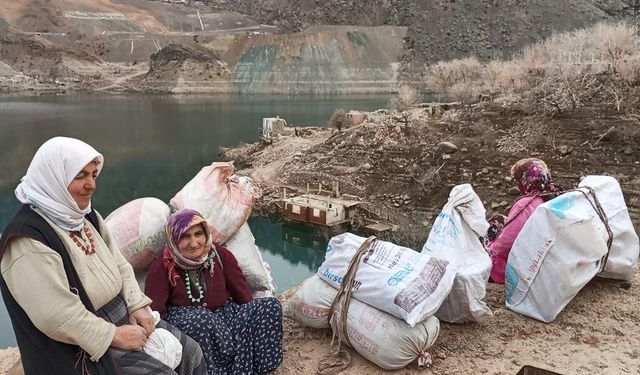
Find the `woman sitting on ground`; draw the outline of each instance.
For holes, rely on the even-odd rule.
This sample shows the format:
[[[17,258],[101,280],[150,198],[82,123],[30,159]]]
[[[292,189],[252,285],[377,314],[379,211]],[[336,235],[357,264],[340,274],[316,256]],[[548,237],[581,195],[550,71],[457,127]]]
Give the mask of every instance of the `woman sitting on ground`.
[[[283,359],[282,344],[282,311],[279,301],[274,298],[253,299],[245,278],[233,254],[224,247],[213,243],[209,228],[203,216],[195,210],[183,209],[171,215],[166,226],[166,246],[162,256],[157,258],[151,265],[147,275],[145,291],[153,300],[151,307],[186,334],[195,339],[203,348],[209,375],[220,374],[260,374],[276,369]]]
[[[206,367],[201,349],[196,342],[161,320],[157,325],[171,332],[183,346],[182,360],[174,371],[142,350],[156,325],[148,306],[152,301],[141,292],[131,267],[123,257],[99,214],[91,206],[91,199],[96,187],[96,179],[103,166],[103,156],[87,144],[77,139],[57,137],[46,142],[39,148],[15,193],[17,198],[23,205],[4,231],[0,240],[1,277],[0,289],[15,332],[25,375],[117,374],[206,374]]]
[[[493,265],[489,278],[494,282],[504,284],[505,280],[505,269],[509,253],[515,240],[528,219],[539,205],[561,193],[561,189],[553,183],[551,174],[546,164],[542,160],[535,158],[520,159],[511,167],[511,175],[522,195],[514,202],[508,216],[496,215],[489,220],[491,226],[487,235],[488,242],[485,246],[491,257]]]

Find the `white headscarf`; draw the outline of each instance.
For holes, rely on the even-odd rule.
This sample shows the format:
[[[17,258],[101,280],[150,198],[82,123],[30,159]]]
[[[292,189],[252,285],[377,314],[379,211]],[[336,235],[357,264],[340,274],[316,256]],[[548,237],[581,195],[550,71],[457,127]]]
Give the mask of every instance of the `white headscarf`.
[[[102,170],[104,160],[103,156],[91,146],[77,139],[64,137],[54,137],[46,142],[37,150],[25,175],[15,190],[15,194],[18,200],[24,204],[32,204],[40,209],[55,223],[65,230],[70,231],[77,231],[82,229],[84,222],[84,216],[91,211],[91,203],[82,211],[68,190],[68,186],[81,170],[94,159],[98,159],[97,174]]]

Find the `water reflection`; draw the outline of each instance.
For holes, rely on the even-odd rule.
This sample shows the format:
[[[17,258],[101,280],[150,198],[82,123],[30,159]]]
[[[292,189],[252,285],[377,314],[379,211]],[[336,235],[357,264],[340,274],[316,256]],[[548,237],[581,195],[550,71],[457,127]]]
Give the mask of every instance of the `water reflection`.
[[[298,224],[263,218],[250,218],[249,223],[257,243],[266,261],[270,263],[272,268],[279,271],[272,273],[278,287],[278,294],[297,285],[303,280],[315,273],[324,260],[326,246],[328,242],[327,238],[311,228]]]

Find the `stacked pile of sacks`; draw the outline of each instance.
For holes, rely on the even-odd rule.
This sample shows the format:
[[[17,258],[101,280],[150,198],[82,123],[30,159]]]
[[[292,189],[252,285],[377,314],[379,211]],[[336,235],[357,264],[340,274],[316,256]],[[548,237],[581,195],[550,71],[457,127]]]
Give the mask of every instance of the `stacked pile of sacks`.
[[[488,227],[484,207],[469,184],[456,186],[452,191],[449,200],[438,217],[421,253],[383,241],[374,241],[365,251],[357,270],[352,288],[353,299],[349,308],[345,333],[351,344],[361,355],[384,369],[399,369],[416,360],[420,363],[428,362],[429,356],[427,349],[433,345],[439,333],[439,320],[456,323],[478,320],[493,315],[483,300],[492,263],[477,238],[485,234]],[[336,327],[342,313],[339,307],[331,317],[330,309],[350,263],[359,247],[367,239],[348,233],[331,238],[325,260],[315,275],[305,281],[283,307],[285,315],[307,326],[318,328]]]
[[[276,288],[271,275],[269,265],[263,260],[247,222],[255,199],[260,193],[249,178],[234,175],[233,162],[216,162],[206,166],[171,199],[169,205],[156,198],[142,198],[134,200],[122,206],[109,215],[105,220],[108,227],[124,256],[133,267],[143,290],[146,271],[154,258],[160,256],[164,246],[164,228],[171,211],[186,208],[194,209],[202,213],[212,229],[214,242],[225,245],[234,255],[248,282],[250,288],[255,296],[271,295]]]

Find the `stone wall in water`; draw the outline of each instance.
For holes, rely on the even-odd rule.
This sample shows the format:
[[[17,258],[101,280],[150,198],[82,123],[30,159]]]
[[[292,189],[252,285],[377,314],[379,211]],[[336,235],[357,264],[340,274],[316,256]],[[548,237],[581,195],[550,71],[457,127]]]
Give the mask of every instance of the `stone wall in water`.
[[[398,62],[403,49],[402,43],[406,33],[406,28],[389,26],[375,27],[357,27],[326,26],[310,28],[299,34],[268,34],[239,36],[223,58],[228,63],[232,73],[230,91],[246,93],[273,93],[290,94],[309,93],[313,94],[395,92],[397,88],[397,76]]]

